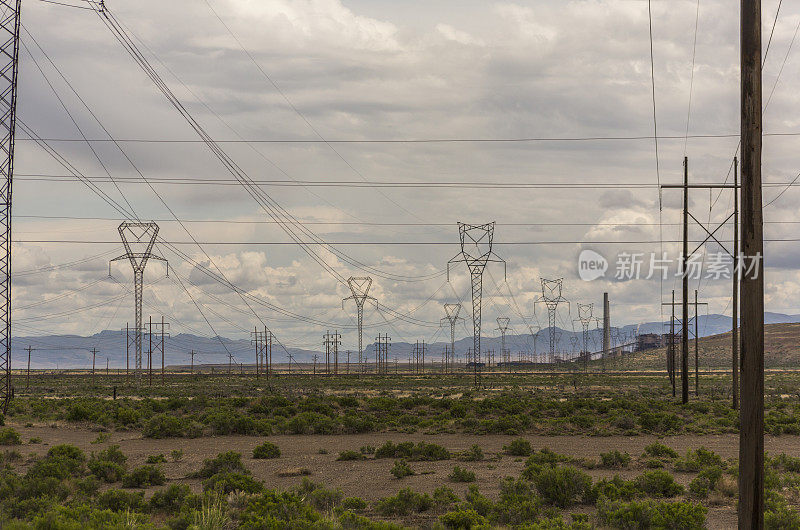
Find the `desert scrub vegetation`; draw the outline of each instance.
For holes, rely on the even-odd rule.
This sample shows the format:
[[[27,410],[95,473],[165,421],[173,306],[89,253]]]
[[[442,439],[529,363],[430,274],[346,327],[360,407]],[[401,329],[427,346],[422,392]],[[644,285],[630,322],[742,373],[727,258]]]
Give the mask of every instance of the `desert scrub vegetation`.
[[[648,500],[626,502],[601,499],[598,503],[598,519],[604,524],[614,528],[677,528],[690,530],[704,528],[707,510],[704,506],[696,503],[686,502],[671,502]]]
[[[21,445],[22,441],[20,436],[18,432],[12,428],[8,427],[0,429],[0,445],[4,446]]]
[[[622,453],[618,450],[614,450],[606,453],[600,453],[600,463],[601,467],[609,469],[627,468],[631,461],[631,456],[627,453]]]
[[[460,482],[464,483],[475,482],[476,476],[474,472],[460,467],[455,465],[452,472],[448,477],[450,481],[455,482]]]
[[[253,453],[253,459],[273,459],[281,457],[281,452],[278,446],[271,442],[268,441],[254,448]]]
[[[418,442],[416,445],[412,442],[403,442],[396,444],[391,441],[387,441],[375,450],[374,454],[374,458],[378,459],[383,458],[402,458],[411,461],[434,461],[447,460],[451,458],[450,452],[442,446],[437,444],[424,442]]]
[[[514,456],[522,456],[526,457],[531,455],[532,449],[531,445],[529,441],[525,439],[520,438],[514,440],[507,445],[503,446],[503,450],[509,455]]]
[[[408,476],[414,475],[415,473],[405,460],[397,460],[394,464],[390,471],[390,473],[396,477],[397,479],[401,479]]]
[[[64,421],[117,430],[141,430],[145,436],[153,438],[190,437],[232,434],[267,436],[279,434],[350,434],[386,431],[411,432],[461,432],[471,434],[501,434],[518,436],[523,434],[562,435],[585,434],[600,435],[648,433],[655,434],[701,433],[712,434],[736,432],[737,418],[724,399],[706,398],[685,408],[665,400],[656,392],[642,387],[632,390],[617,388],[605,395],[572,398],[562,402],[556,394],[509,390],[475,398],[470,391],[457,398],[449,397],[437,389],[419,390],[406,397],[386,395],[365,396],[354,391],[344,395],[328,395],[312,392],[287,397],[289,390],[277,388],[271,393],[257,397],[210,397],[205,394],[207,387],[190,381],[183,393],[167,391],[164,400],[144,395],[139,400],[123,397],[113,401],[91,396],[47,399],[35,396],[20,396],[9,410],[9,416],[19,421],[34,420],[47,422]],[[770,433],[800,433],[800,405],[770,401],[767,405],[766,423]],[[221,388],[232,385],[229,378]]]

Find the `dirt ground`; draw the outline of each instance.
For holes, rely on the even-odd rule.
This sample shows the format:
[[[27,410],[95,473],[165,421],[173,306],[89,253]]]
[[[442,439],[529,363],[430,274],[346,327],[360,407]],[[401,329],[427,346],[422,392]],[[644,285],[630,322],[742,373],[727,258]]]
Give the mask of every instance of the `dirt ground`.
[[[111,444],[118,444],[128,457],[130,466],[143,465],[148,456],[163,453],[169,462],[161,465],[169,480],[189,484],[194,490],[201,491],[200,480],[184,478],[201,467],[202,460],[230,450],[239,451],[254,477],[265,482],[268,487],[286,489],[302,482],[302,476],[279,476],[291,470],[304,468],[310,471],[309,479],[329,487],[341,489],[346,496],[358,496],[370,501],[394,494],[403,487],[430,493],[437,487],[446,484],[462,497],[468,485],[449,482],[447,478],[456,464],[475,472],[480,492],[492,497],[497,496],[500,479],[509,476],[518,476],[524,466],[524,458],[502,455],[502,447],[516,437],[501,435],[483,435],[445,434],[437,435],[382,433],[351,435],[285,435],[268,437],[281,449],[281,458],[269,460],[252,460],[252,449],[266,438],[243,436],[225,436],[190,439],[153,440],[144,438],[137,432],[115,432],[103,443],[93,444],[99,435],[95,431],[70,425],[26,427],[9,423],[19,432],[26,443],[19,449],[22,454],[44,455],[50,446],[63,443],[74,444],[89,454],[101,450]],[[465,450],[475,443],[482,447],[485,457],[481,462],[458,462],[454,460],[434,462],[410,462],[415,475],[398,480],[390,474],[394,459],[351,461],[336,461],[339,451],[356,450],[365,445],[379,446],[388,440],[438,443],[453,452]],[[641,455],[643,448],[659,438],[643,435],[634,437],[526,436],[536,450],[546,446],[557,452],[579,458],[597,459],[599,453],[616,449],[636,456]],[[681,453],[704,446],[726,458],[735,458],[738,454],[738,437],[734,435],[681,435],[659,439]],[[729,500],[722,505],[709,507],[708,528],[734,528],[736,524],[734,503]],[[800,437],[796,436],[767,437],[767,452],[774,454],[784,453],[800,458]],[[644,471],[640,465],[632,464],[631,468],[618,471],[594,469],[586,471],[595,479],[619,474],[630,479]],[[676,480],[686,485],[694,475],[675,472]],[[181,461],[173,462],[170,455],[173,450],[183,450]],[[42,444],[28,444],[28,440],[35,437],[42,438]]]

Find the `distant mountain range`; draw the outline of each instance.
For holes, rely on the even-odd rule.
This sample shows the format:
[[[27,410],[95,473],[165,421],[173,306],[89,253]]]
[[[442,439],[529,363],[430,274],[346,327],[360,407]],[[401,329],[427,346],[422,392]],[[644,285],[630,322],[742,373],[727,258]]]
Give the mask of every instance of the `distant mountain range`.
[[[92,348],[96,348],[96,369],[105,369],[107,358],[110,368],[124,367],[126,361],[125,336],[119,331],[107,330],[88,337],[72,335],[14,336],[12,342],[12,362],[15,369],[25,368],[27,361],[27,347],[31,347],[31,368],[92,368]],[[235,363],[254,364],[254,349],[249,340],[198,336],[190,334],[179,334],[166,339],[165,365],[189,365],[190,351],[195,350],[195,364],[227,364],[231,353]],[[535,341],[531,334],[509,333],[506,337],[506,346],[515,359],[518,352],[545,352],[549,347],[549,329],[542,329]],[[701,315],[698,321],[700,336],[717,335],[731,330],[731,317],[717,314]],[[287,353],[291,354],[296,362],[310,363],[316,353],[323,360],[324,352],[289,347],[287,351],[273,344],[273,363],[288,363]],[[649,322],[644,324],[619,326],[620,336],[647,333],[665,333],[669,322]],[[557,351],[573,352],[573,343],[579,344],[582,339],[581,331],[556,329]],[[388,357],[406,362],[415,344],[400,341],[392,341]],[[340,349],[340,362],[345,363],[347,350],[351,350],[351,362],[357,361],[357,335],[353,332],[343,337],[343,345]],[[800,323],[800,316],[767,312],[764,319],[766,324],[789,323]],[[481,338],[481,350],[494,350],[496,360],[500,361],[501,338],[497,336]],[[426,360],[439,361],[446,343],[440,340],[426,345]],[[601,349],[602,329],[596,328],[589,331],[590,351]],[[456,354],[461,358],[473,344],[472,336],[459,339],[455,342]],[[365,344],[365,353],[370,361],[373,357],[373,344]],[[160,367],[161,359],[159,352],[152,364]],[[146,340],[142,349],[147,352],[148,344]],[[131,347],[131,365],[133,365],[133,347]]]

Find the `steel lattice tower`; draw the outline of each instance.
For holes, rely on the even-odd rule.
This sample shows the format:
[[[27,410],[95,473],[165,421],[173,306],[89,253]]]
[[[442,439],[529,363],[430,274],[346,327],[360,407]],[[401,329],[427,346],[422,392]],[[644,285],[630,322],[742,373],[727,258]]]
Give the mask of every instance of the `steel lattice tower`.
[[[351,296],[342,300],[342,307],[344,310],[344,302],[353,298],[357,308],[357,318],[359,353],[359,367],[363,372],[363,314],[364,304],[367,299],[373,300],[377,304],[377,300],[373,297],[369,296],[369,290],[372,284],[372,278],[368,277],[350,277],[347,281],[349,287],[351,291]]]
[[[155,222],[126,222],[119,224],[118,230],[127,253],[111,260],[112,262],[128,258],[134,271],[135,297],[135,328],[134,332],[135,354],[135,370],[137,374],[141,374],[142,364],[142,301],[144,273],[148,260],[154,259],[167,262],[167,260],[151,253],[158,234],[159,228]],[[109,276],[111,264],[109,262]]]
[[[448,261],[448,280],[449,278],[449,264],[455,261],[465,261],[471,277],[473,315],[473,359],[475,374],[475,383],[480,385],[481,375],[480,365],[481,353],[480,344],[481,332],[482,275],[488,262],[502,262],[505,266],[505,261],[492,251],[495,222],[480,225],[471,225],[458,222],[461,250],[460,254]]]
[[[540,301],[544,303],[548,311],[549,356],[548,363],[554,362],[557,341],[556,330],[556,324],[557,308],[560,302],[566,302],[562,295],[563,279],[549,280],[541,278],[542,292],[542,298]]]
[[[593,303],[585,304],[577,303],[578,318],[577,321],[581,322],[582,330],[582,347],[581,356],[583,357],[584,365],[584,370],[587,370],[589,358],[590,355],[588,346],[589,340],[589,325],[593,322],[600,322],[598,318],[593,316]]]
[[[5,413],[12,395],[11,380],[11,228],[12,219],[11,213],[17,90],[20,25],[21,0],[0,0],[2,11],[0,22],[0,74],[2,85],[0,89],[0,119],[2,130],[2,142],[0,142],[0,170],[2,181],[0,189],[0,228],[3,234],[0,244],[0,280],[2,284],[0,298],[0,325],[2,334],[0,348],[0,409]]]
[[[458,316],[461,309],[461,303],[456,304],[444,304],[444,306],[446,317],[440,320],[440,326],[446,321],[450,324],[450,354],[453,361],[455,358],[455,351],[454,347],[455,339],[455,327],[458,321],[464,319]]]
[[[501,334],[501,362],[510,363],[511,359],[509,354],[506,349],[506,343],[505,338],[507,330],[509,325],[510,319],[507,317],[499,317],[496,319],[498,324],[498,329]]]

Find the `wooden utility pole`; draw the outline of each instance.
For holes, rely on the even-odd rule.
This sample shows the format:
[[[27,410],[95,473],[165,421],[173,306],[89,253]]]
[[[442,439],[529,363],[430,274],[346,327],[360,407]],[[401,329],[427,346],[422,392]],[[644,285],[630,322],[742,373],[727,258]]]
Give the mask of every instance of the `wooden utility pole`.
[[[165,324],[164,317],[162,314],[161,325],[161,382],[163,387],[165,381]]]
[[[126,339],[125,337],[126,345],[126,381],[129,377],[129,358],[130,334],[129,325],[130,324],[126,323]]]
[[[194,357],[196,353],[194,350],[191,350],[190,353],[191,358],[190,373],[193,374],[194,358]]]
[[[92,367],[92,378],[94,381],[95,371],[95,361],[96,357],[97,349],[93,347],[91,350],[90,350],[93,356]]]
[[[149,340],[148,359],[148,385],[152,387],[152,337],[153,333],[152,332],[152,316],[150,316],[149,319],[148,336]]]
[[[682,396],[682,404],[688,403],[689,387],[688,361],[689,355],[689,347],[688,326],[689,322],[688,287],[688,217],[688,157],[684,157],[684,178],[683,201],[683,241],[682,264],[682,328],[681,343],[682,347],[681,356]]]
[[[109,373],[109,359],[107,356],[106,376],[108,377]]]
[[[742,170],[741,207],[742,268],[744,272],[741,282],[741,359],[739,473],[738,526],[742,529],[762,529],[764,522],[764,310],[763,237],[761,163],[762,134],[761,0],[741,0],[740,24],[741,64],[741,138]]]
[[[739,406],[739,295],[739,202],[738,175],[738,159],[734,157],[734,208],[733,231],[734,236],[733,247],[733,264],[732,321],[732,406],[734,410],[738,410]]]
[[[672,305],[669,342],[669,365],[670,377],[672,385],[672,394],[674,398],[676,395],[676,387],[675,364],[675,325],[675,293],[673,289],[672,294]]]
[[[27,361],[26,382],[26,391],[29,387],[30,375],[30,368],[31,354],[32,348],[30,345],[27,347],[28,357]]]

